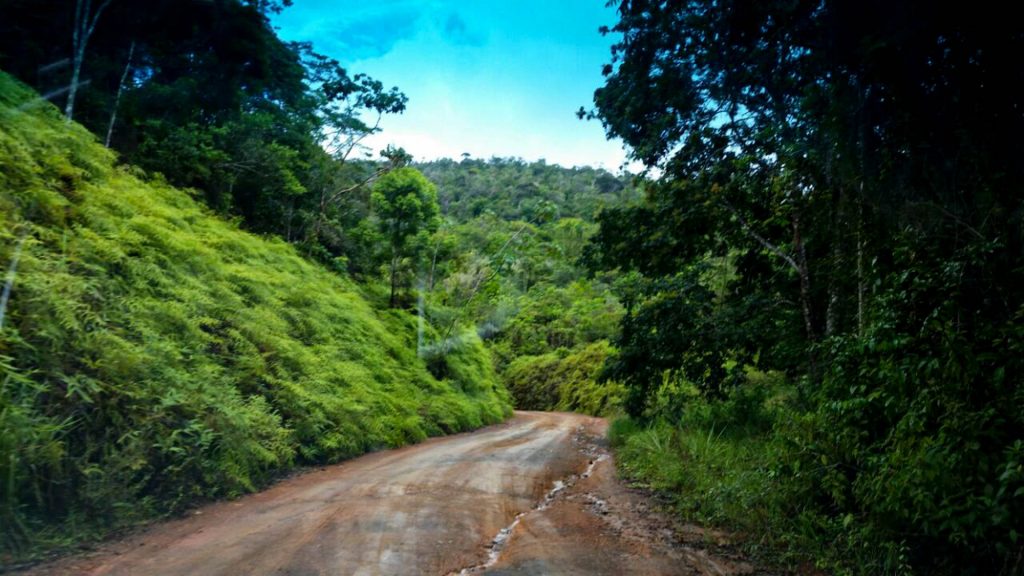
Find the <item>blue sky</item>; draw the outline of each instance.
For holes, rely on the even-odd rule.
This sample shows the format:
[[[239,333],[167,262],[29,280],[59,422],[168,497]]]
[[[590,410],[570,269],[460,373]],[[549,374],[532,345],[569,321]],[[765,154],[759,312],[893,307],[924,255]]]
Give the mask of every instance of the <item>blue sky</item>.
[[[565,165],[594,165],[617,171],[625,155],[619,142],[607,142],[599,122],[578,120],[573,113],[582,105],[590,107],[593,91],[602,84],[601,68],[610,58],[611,37],[602,37],[596,29],[616,22],[614,9],[604,7],[605,0],[362,0],[298,0],[273,20],[285,40],[312,41],[315,49],[340,61],[351,73],[365,72],[389,86],[396,85],[409,96],[408,110],[402,115],[385,117],[382,132],[367,143],[376,150],[391,144],[402,146],[418,159],[457,158],[464,152],[478,158],[513,156]]]

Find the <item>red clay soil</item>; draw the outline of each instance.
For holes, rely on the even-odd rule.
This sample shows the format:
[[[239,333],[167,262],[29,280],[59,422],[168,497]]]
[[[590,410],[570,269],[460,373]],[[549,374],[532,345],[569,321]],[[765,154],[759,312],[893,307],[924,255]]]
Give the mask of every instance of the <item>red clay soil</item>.
[[[471,433],[430,440],[418,445],[370,455],[286,480],[263,492],[197,509],[185,518],[157,524],[130,537],[101,546],[96,552],[66,558],[27,570],[28,576],[85,575],[193,576],[198,575],[315,575],[586,574],[730,575],[762,573],[738,559],[707,552],[654,511],[646,495],[623,486],[615,477],[613,462],[602,446],[605,420],[572,414],[518,412],[510,422]]]

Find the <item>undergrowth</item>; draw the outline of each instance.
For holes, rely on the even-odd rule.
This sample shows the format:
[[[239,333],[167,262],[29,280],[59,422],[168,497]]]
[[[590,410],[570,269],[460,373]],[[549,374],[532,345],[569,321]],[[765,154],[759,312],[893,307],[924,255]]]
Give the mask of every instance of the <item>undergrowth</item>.
[[[755,557],[800,571],[811,567],[836,574],[909,574],[906,549],[897,542],[877,540],[855,517],[835,518],[821,514],[819,504],[809,497],[810,487],[833,469],[826,461],[809,462],[798,440],[809,419],[793,406],[792,390],[779,375],[748,371],[746,382],[730,392],[725,399],[709,400],[700,396],[695,388],[667,380],[663,388],[675,388],[664,395],[677,398],[677,418],[656,417],[644,422],[625,417],[613,421],[608,434],[615,451],[620,473],[638,483],[671,496],[675,512],[687,521],[731,531],[742,548]]]

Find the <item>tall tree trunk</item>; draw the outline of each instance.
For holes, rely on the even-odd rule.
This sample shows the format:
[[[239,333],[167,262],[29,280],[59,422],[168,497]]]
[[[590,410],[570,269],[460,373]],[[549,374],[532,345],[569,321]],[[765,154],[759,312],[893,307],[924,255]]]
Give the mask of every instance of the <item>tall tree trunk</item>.
[[[825,332],[826,337],[834,335],[839,329],[839,321],[841,297],[840,292],[839,272],[844,264],[843,249],[844,234],[842,228],[844,222],[843,205],[845,196],[841,187],[835,187],[832,192],[831,221],[833,234],[831,250],[831,260],[829,268],[828,289],[828,303],[826,311]]]
[[[741,213],[730,204],[724,201],[720,204],[734,215],[745,232],[762,246],[781,259],[797,273],[800,280],[800,294],[801,306],[808,340],[812,343],[818,341],[814,326],[813,311],[811,300],[811,293],[810,274],[808,266],[805,247],[802,238],[799,213],[794,214],[791,220],[791,225],[793,232],[793,247],[796,255],[790,255],[761,235],[751,227]]]
[[[389,305],[392,309],[396,307],[396,292],[397,276],[398,258],[397,253],[393,252],[391,263],[390,280],[390,298]]]
[[[816,333],[811,295],[811,281],[806,254],[806,249],[802,239],[800,224],[800,216],[797,214],[792,217],[793,242],[796,253],[796,268],[799,278],[801,307],[807,338],[810,343],[816,342],[818,338]]]
[[[68,88],[68,103],[65,107],[65,117],[70,122],[75,119],[75,96],[78,95],[78,81],[82,68],[82,63],[81,58],[76,51],[72,67],[71,80],[71,84]]]
[[[798,212],[792,217],[793,243],[796,254],[794,259],[799,278],[799,287],[801,307],[808,344],[807,349],[809,373],[812,382],[817,381],[819,377],[818,363],[815,347],[818,341],[813,310],[810,273],[800,225],[800,216]]]
[[[871,133],[867,107],[868,95],[867,90],[861,83],[859,74],[854,76],[856,84],[858,103],[856,118],[856,143],[858,168],[857,215],[856,233],[857,237],[856,255],[857,297],[857,329],[859,338],[864,336],[866,307],[866,283],[865,256],[866,242],[864,233],[865,219],[865,180],[874,177],[873,163],[869,165],[868,154],[869,138]]]
[[[73,120],[74,110],[78,86],[80,85],[81,71],[88,42],[103,11],[108,7],[112,0],[103,0],[93,14],[91,7],[91,0],[76,0],[72,36],[72,75],[65,107],[65,116],[68,121]]]
[[[80,74],[82,62],[84,54],[77,47],[73,54],[72,63],[72,75],[68,90],[68,94],[65,109],[65,117],[69,122],[73,120],[75,102],[77,94],[77,90],[80,80]],[[77,46],[79,45],[77,29],[75,30],[73,43]]]
[[[864,252],[865,248],[864,233],[863,226],[864,228],[863,182],[861,182],[857,201],[858,205],[857,210],[858,211],[856,233],[857,237],[856,260],[857,294],[857,332],[859,337],[863,337],[864,333],[865,293],[865,287],[866,283],[864,265]]]
[[[105,139],[105,146],[109,148],[111,143],[112,136],[120,103],[129,72],[130,72],[135,46],[135,41],[131,41],[128,56],[124,70],[120,79]]]
[[[72,34],[72,74],[69,86],[65,109],[65,116],[68,121],[73,120],[74,106],[77,93],[77,89],[80,79],[81,64],[84,48],[81,36],[81,24],[84,19],[82,15],[83,9],[88,9],[89,0],[76,0]]]

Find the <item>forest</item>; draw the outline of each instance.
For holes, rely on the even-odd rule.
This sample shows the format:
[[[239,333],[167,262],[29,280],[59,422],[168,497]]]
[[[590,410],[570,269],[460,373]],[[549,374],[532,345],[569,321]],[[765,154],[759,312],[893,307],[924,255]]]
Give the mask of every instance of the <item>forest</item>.
[[[818,564],[857,573],[1016,574],[1022,571],[1024,389],[1021,385],[1024,247],[1019,134],[1024,126],[1019,55],[1024,32],[1000,10],[914,2],[686,2],[622,1],[614,33],[621,34],[592,109],[580,111],[629,143],[636,158],[661,172],[640,204],[604,211],[585,259],[597,269],[614,268],[631,278],[620,296],[626,310],[605,375],[626,386],[625,409],[634,419],[619,425],[626,467],[679,494],[686,515],[734,525],[766,545],[825,552]]]
[[[270,23],[292,0],[168,0],[0,0],[0,341],[0,567],[67,550],[202,503],[259,490],[293,471],[500,422],[516,409],[570,411],[612,418],[609,436],[621,476],[669,498],[673,515],[740,535],[743,550],[787,571],[844,574],[1024,574],[1024,167],[1019,134],[1024,133],[1024,30],[1005,8],[968,9],[922,2],[838,2],[612,0],[617,21],[599,32],[614,39],[601,84],[576,115],[625,143],[641,174],[509,157],[414,160],[413,150],[365,146],[384,120],[416,105],[400,88],[346,67],[309,44],[283,41]]]
[[[566,168],[512,158],[447,160],[415,165],[402,149],[371,156],[358,142],[378,129],[364,122],[365,115],[395,114],[405,106],[406,96],[311,50],[276,38],[267,18],[277,4],[223,2],[183,15],[170,2],[155,6],[102,2],[82,5],[82,26],[97,24],[85,52],[90,79],[75,95],[37,96],[15,79],[3,75],[3,257],[13,289],[5,299],[2,342],[3,554],[15,559],[89,539],[202,501],[255,490],[294,467],[333,462],[372,450],[497,422],[511,414],[510,388],[519,407],[611,413],[620,405],[621,388],[595,384],[623,310],[609,288],[614,276],[588,277],[578,263],[599,211],[640,197],[630,178],[591,168]],[[0,66],[41,92],[59,90],[72,61],[53,73],[39,70],[62,58],[64,30],[49,25],[74,3],[49,3],[52,12],[9,1],[2,12],[22,17],[6,21]],[[118,33],[127,26],[138,33],[128,42]],[[69,118],[86,129],[66,127]]]

